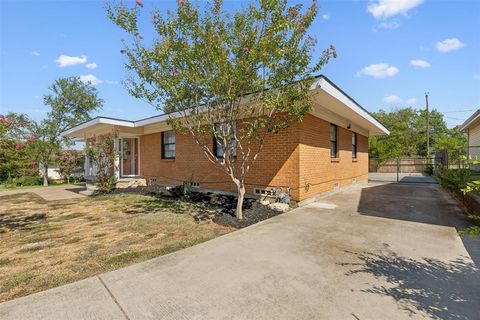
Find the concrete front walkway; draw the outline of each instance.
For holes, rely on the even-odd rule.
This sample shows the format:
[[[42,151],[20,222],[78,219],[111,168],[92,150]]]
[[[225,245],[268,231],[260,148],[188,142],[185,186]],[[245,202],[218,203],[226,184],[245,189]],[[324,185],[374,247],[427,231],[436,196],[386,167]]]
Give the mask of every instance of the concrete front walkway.
[[[78,193],[80,191],[85,190],[85,187],[71,184],[73,185],[65,185],[44,187],[30,188],[22,188],[7,190],[0,190],[0,197],[4,196],[17,194],[24,193],[34,193],[38,195],[48,201],[59,200],[65,200],[69,199],[82,198],[86,196]]]
[[[463,213],[452,199],[436,185],[398,184],[371,184],[364,188],[357,188],[330,196],[320,201],[250,227],[175,253],[68,285],[0,304],[0,319],[354,319],[480,319],[480,274],[453,226],[465,220]],[[480,240],[469,242],[470,249],[480,246]]]

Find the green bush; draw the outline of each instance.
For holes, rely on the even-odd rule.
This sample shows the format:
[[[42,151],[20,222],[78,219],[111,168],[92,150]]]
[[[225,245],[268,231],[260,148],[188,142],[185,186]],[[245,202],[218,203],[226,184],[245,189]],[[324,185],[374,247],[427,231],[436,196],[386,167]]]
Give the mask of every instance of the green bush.
[[[114,189],[115,185],[115,178],[113,177],[109,177],[108,179],[98,182],[99,192],[103,194],[105,194],[109,193]]]
[[[6,188],[13,188],[17,187],[16,179],[11,177],[12,176],[8,176],[8,178],[4,181],[3,186]]]
[[[41,185],[42,183],[42,179],[37,176],[24,176],[16,179],[16,184],[20,186],[32,186]]]
[[[452,169],[442,168],[436,176],[438,180],[440,185],[444,188],[452,192],[459,194],[461,193],[461,189],[465,188],[470,180],[471,176],[470,170],[466,169]]]

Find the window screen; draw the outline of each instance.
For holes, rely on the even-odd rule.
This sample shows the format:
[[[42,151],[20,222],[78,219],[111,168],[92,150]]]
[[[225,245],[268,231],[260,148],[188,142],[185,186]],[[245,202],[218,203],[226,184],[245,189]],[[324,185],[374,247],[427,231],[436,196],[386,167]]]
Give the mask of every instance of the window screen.
[[[330,151],[331,158],[337,158],[338,156],[338,145],[337,141],[338,133],[338,128],[336,125],[332,124],[330,126]]]
[[[352,158],[355,159],[357,158],[357,134],[354,132],[352,132]]]
[[[232,156],[236,156],[236,149],[237,145],[236,136],[236,123],[233,123],[233,128],[229,145],[231,149],[231,154]],[[224,151],[222,146],[220,142],[214,137],[214,146],[215,156],[218,158],[222,158],[224,155]],[[222,129],[225,133],[227,130],[227,125],[224,123],[216,123],[215,126],[217,131],[222,132]]]
[[[166,132],[162,132],[162,158],[165,159],[174,159],[175,157],[175,135],[174,131],[164,131]]]

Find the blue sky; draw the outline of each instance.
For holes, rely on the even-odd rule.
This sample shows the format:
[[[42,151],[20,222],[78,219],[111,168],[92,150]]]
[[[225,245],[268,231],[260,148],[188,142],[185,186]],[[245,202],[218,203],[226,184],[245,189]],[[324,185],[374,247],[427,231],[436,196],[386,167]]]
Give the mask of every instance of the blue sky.
[[[310,33],[318,39],[315,56],[318,57],[322,49],[333,43],[339,56],[321,71],[371,112],[409,105],[424,107],[424,92],[430,92],[430,106],[444,112],[449,126],[459,124],[480,106],[480,1],[392,0],[346,1],[319,1],[320,11]],[[106,18],[103,1],[36,1],[0,0],[0,113],[11,111],[26,113],[37,120],[45,116],[47,109],[42,102],[42,96],[48,92],[48,86],[58,77],[79,76],[96,81],[100,97],[105,100],[105,107],[97,114],[134,120],[160,113],[151,106],[130,96],[122,84],[125,74],[122,60],[120,38],[125,35]],[[174,9],[177,1],[144,1],[142,12],[143,26],[149,30],[151,8]],[[241,2],[226,1],[225,8],[233,10],[242,6]],[[124,1],[134,6],[134,0]]]

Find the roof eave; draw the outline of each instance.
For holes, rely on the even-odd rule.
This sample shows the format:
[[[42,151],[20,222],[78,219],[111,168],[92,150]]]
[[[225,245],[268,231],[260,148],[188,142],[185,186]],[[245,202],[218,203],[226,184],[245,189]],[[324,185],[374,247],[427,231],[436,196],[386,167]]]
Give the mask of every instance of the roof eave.
[[[479,109],[469,117],[460,127],[460,131],[464,131],[470,127],[476,120],[480,118],[480,109]]]

